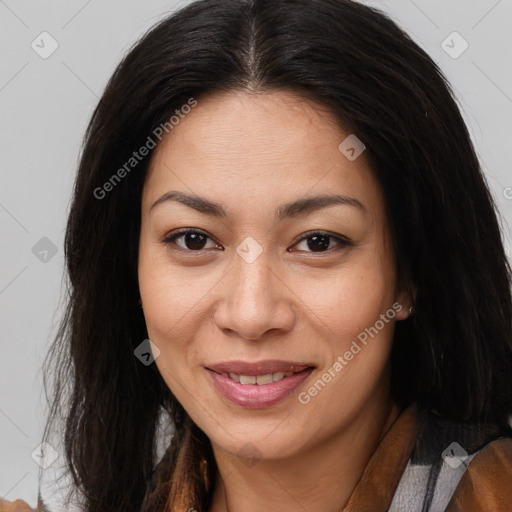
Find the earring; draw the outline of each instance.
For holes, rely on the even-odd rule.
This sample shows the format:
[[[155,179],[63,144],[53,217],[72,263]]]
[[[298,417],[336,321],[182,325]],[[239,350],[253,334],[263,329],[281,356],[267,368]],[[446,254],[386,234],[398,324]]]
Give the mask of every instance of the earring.
[[[408,310],[409,315],[411,315],[413,311],[413,306],[410,306]]]

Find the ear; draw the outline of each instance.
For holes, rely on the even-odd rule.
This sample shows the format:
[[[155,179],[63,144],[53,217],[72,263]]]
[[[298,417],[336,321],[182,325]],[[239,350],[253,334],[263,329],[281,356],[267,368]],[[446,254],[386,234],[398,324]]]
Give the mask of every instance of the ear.
[[[396,296],[395,303],[401,307],[397,306],[395,319],[399,321],[407,319],[410,315],[414,314],[414,305],[416,301],[417,291],[416,286],[412,284],[406,284],[399,289]]]

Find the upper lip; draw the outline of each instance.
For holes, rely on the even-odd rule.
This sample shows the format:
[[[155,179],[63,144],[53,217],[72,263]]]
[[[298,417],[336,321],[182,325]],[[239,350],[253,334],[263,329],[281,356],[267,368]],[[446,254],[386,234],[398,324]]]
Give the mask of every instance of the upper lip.
[[[253,362],[249,362],[238,360],[233,360],[209,365],[204,367],[218,373],[233,373],[239,375],[253,375],[255,376],[269,374],[277,372],[298,372],[315,365],[308,363],[302,363],[278,360],[266,360]]]

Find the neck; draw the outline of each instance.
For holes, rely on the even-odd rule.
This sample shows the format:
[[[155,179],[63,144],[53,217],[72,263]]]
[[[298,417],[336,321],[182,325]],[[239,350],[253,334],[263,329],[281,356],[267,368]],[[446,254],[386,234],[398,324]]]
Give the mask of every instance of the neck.
[[[254,512],[264,510],[275,510],[321,512],[336,512],[343,508],[349,499],[369,460],[380,442],[400,413],[400,409],[392,401],[379,399],[375,404],[367,403],[354,420],[333,435],[309,449],[286,459],[261,460],[250,467],[241,464],[237,458],[213,445],[218,471],[210,512]]]

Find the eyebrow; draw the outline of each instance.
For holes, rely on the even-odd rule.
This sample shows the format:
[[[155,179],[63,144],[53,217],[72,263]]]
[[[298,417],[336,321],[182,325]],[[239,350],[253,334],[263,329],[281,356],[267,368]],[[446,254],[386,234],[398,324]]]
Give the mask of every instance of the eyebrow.
[[[356,198],[339,195],[319,195],[299,199],[281,206],[275,211],[275,221],[280,221],[286,218],[300,217],[329,206],[338,205],[346,205],[354,207],[367,214],[367,211],[363,204]],[[157,206],[166,202],[172,201],[180,203],[192,208],[201,213],[218,218],[227,218],[228,215],[222,206],[199,196],[176,191],[169,191],[156,200],[150,208],[150,212]]]

